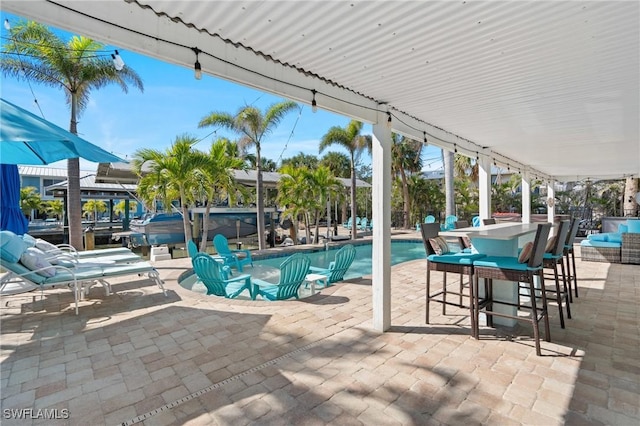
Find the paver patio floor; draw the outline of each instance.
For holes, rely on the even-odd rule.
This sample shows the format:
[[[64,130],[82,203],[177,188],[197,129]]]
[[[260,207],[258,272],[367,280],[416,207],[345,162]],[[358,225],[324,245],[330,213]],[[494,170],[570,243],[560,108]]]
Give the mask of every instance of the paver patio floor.
[[[168,293],[168,298],[148,279],[114,279],[112,296],[105,296],[100,286],[93,288],[75,316],[72,308],[73,296],[67,288],[40,292],[2,297],[0,366],[1,370],[2,424],[167,424],[274,425],[297,424],[381,425],[466,424],[598,424],[635,425],[640,424],[640,267],[578,261],[579,298],[571,305],[573,316],[561,330],[555,305],[550,308],[552,343],[542,342],[543,356],[538,358],[528,328],[519,326],[514,333],[483,328],[481,340],[470,338],[467,312],[450,308],[444,317],[439,305],[433,305],[431,325],[424,324],[424,259],[398,265],[392,268],[392,328],[381,335],[371,329],[371,283],[369,277],[338,284],[300,301],[272,302],[224,299],[196,294],[177,285],[177,277],[190,266],[187,258],[156,263]],[[65,419],[18,420],[12,409],[47,409]],[[432,274],[440,282],[441,273]]]

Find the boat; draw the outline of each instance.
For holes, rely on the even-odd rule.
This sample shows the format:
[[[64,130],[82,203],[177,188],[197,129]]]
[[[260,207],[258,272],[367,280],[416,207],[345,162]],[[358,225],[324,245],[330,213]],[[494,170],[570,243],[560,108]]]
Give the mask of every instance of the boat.
[[[230,239],[246,237],[257,233],[257,208],[242,208],[214,207],[210,209],[207,239],[211,241],[216,234],[221,234]],[[135,220],[130,223],[131,231],[145,235],[149,245],[176,244],[185,243],[183,219],[181,213],[153,213],[139,220]],[[190,212],[190,219],[195,229],[200,230],[194,233],[194,238],[201,238],[202,232],[203,217],[206,208],[192,208]],[[276,212],[276,208],[265,208],[265,223],[269,224],[274,212]]]

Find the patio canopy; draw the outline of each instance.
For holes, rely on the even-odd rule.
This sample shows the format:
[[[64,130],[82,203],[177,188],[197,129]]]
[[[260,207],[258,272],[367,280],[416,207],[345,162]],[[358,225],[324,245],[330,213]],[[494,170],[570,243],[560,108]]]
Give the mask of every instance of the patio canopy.
[[[310,104],[314,95],[318,106],[368,123],[377,122],[377,111],[389,112],[392,131],[473,157],[483,157],[505,167],[530,171],[532,176],[570,181],[585,178],[619,178],[640,173],[639,90],[640,74],[640,3],[620,1],[505,2],[483,1],[432,2],[356,1],[325,2],[255,1],[177,2],[147,0],[83,2],[2,1],[2,9],[172,63],[194,68],[196,47],[203,72]]]

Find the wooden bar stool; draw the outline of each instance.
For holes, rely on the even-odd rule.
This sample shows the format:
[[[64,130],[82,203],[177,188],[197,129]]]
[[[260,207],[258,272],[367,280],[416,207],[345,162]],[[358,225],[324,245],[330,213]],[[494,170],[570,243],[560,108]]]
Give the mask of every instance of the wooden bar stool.
[[[475,316],[473,323],[478,328],[474,334],[479,339],[479,314],[481,310],[487,315],[488,323],[491,324],[491,317],[496,316],[530,322],[533,328],[537,356],[541,356],[539,322],[544,321],[546,341],[550,341],[550,334],[546,294],[543,269],[543,258],[546,244],[550,231],[551,223],[538,224],[535,238],[533,243],[528,243],[522,251],[529,255],[526,263],[519,262],[527,256],[522,254],[518,257],[504,256],[489,256],[473,262],[474,268],[474,281],[472,293],[474,298],[474,306],[472,311]],[[531,311],[530,318],[514,315],[493,311],[494,304],[513,306],[517,308],[526,308],[518,303],[493,299],[493,283],[494,279],[514,282],[513,285],[518,286],[520,282],[528,283],[530,295],[535,295],[538,290],[541,298],[532,296],[528,307]],[[485,292],[485,298],[480,301],[479,292],[479,280],[484,278]],[[540,281],[540,287],[536,288],[536,276]],[[538,306],[538,299],[541,299],[541,306]]]
[[[463,253],[464,252],[438,254],[432,245],[431,240],[435,239],[438,235],[440,228],[439,224],[421,224],[421,233],[427,256],[426,283],[426,311],[425,316],[427,325],[430,323],[430,303],[434,301],[442,304],[442,313],[446,316],[446,306],[449,305],[469,309],[472,333],[474,337],[477,327],[474,322],[475,318],[473,311],[473,261],[485,257],[481,254]],[[431,293],[430,271],[439,271],[443,272],[443,285],[442,290]],[[458,291],[449,291],[447,288],[447,272],[459,274],[459,287]],[[469,276],[469,295],[464,294],[464,275]],[[447,300],[447,295],[459,296],[458,303]],[[463,303],[463,296],[469,298],[468,306]]]

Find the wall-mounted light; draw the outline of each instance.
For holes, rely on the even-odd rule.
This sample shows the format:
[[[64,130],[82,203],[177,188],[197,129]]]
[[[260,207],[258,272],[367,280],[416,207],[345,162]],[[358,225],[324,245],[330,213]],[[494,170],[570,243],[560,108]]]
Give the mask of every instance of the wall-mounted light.
[[[121,57],[120,56],[118,50],[115,50],[115,54],[111,54],[112,59],[114,67],[117,71],[121,71],[124,68],[125,64]]]
[[[316,96],[316,90],[312,90],[312,96],[311,108],[313,113],[316,113],[317,111],[317,104],[315,96]]]
[[[388,117],[387,122],[387,126],[390,130],[392,127],[392,117],[390,112],[387,112]]]
[[[195,79],[200,80],[201,80],[202,76],[202,70],[201,65],[199,61],[199,53],[201,53],[201,50],[196,47],[194,48],[192,48],[192,49],[196,56],[196,60],[194,64],[194,75]]]

